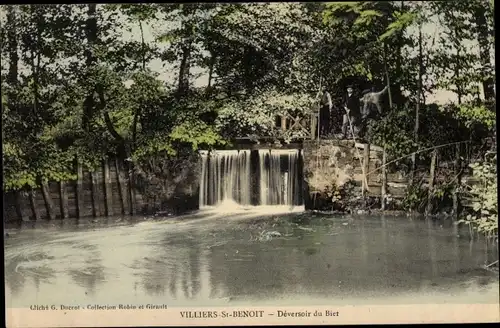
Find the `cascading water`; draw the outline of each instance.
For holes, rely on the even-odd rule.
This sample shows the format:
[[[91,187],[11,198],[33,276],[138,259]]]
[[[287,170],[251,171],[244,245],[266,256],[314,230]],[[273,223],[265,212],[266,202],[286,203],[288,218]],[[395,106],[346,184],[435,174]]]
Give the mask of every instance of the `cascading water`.
[[[294,206],[301,205],[299,190],[300,189],[299,180],[298,163],[300,151],[296,149],[286,150],[279,150],[273,149],[271,150],[259,150],[260,192],[260,205],[279,205]]]
[[[200,152],[202,160],[202,168],[200,186],[200,208],[225,204],[234,203],[242,205],[251,205],[250,166],[250,150],[228,150],[226,151],[214,151],[209,153],[205,151]]]
[[[302,205],[299,166],[300,150],[296,149],[289,150],[275,149],[254,151],[255,156],[251,156],[252,152],[248,150],[234,150],[200,151],[201,159],[201,176],[199,197],[200,209],[217,207],[224,210],[237,207],[247,207],[252,205],[272,210],[270,207],[279,208],[291,208],[298,209]]]
[[[201,208],[205,207],[207,202],[206,202],[208,191],[208,184],[207,186],[208,178],[208,172],[207,168],[208,164],[208,151],[201,151],[199,152],[201,159],[201,170],[200,183],[199,200],[199,204],[200,208]]]

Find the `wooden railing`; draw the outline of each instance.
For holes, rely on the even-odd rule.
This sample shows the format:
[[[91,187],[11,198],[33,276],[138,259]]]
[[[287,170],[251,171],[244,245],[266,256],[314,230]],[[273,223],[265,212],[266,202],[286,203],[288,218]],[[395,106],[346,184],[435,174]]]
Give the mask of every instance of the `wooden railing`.
[[[305,135],[304,139],[309,139],[313,140],[316,139],[318,132],[318,113],[303,113],[295,114],[287,113],[280,116],[280,127],[282,131],[287,131],[291,130],[300,131]]]

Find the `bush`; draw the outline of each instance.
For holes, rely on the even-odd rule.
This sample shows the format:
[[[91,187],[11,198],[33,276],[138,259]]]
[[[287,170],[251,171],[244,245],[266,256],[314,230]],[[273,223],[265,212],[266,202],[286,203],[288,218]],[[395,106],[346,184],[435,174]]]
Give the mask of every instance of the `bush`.
[[[473,176],[477,183],[472,186],[468,192],[472,200],[472,212],[458,222],[472,226],[476,230],[490,236],[498,236],[498,205],[497,180],[496,153],[488,153],[483,162],[474,163],[470,165],[473,171]]]
[[[428,190],[422,186],[422,180],[421,182],[412,184],[408,186],[406,190],[405,195],[402,201],[402,205],[403,209],[409,212],[414,211],[419,212],[423,212],[427,203]]]

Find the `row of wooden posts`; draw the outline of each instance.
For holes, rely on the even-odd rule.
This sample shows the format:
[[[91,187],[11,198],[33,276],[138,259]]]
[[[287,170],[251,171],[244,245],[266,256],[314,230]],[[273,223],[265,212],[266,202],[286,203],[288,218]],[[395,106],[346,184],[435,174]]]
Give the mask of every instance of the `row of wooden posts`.
[[[121,215],[127,215],[128,214],[133,215],[137,212],[136,207],[133,172],[129,170],[127,176],[124,178],[117,160],[102,160],[102,167],[103,177],[102,181],[98,181],[96,172],[90,172],[91,178],[91,189],[92,217],[107,216],[112,216],[119,213],[114,213],[113,207],[112,186],[112,180],[110,174],[110,162],[112,161],[116,170],[116,182],[118,189],[118,194],[120,201]],[[74,185],[76,206],[76,218],[83,218],[84,197],[83,168],[81,164],[77,164],[77,179]],[[40,187],[46,210],[48,219],[55,219],[57,216],[56,206],[51,196],[48,182],[41,182]],[[67,189],[68,181],[60,181],[58,184],[60,204],[59,205],[60,216],[63,220],[69,218],[69,213]],[[28,195],[30,206],[34,220],[40,220],[40,214],[37,208],[33,189],[29,190]],[[20,201],[21,193],[16,193],[16,211],[18,218],[23,219],[23,215]],[[103,185],[104,206],[104,210],[101,212],[100,199],[98,188],[99,182]]]
[[[434,188],[437,163],[438,153],[436,149],[432,151],[428,183],[428,191],[427,205],[425,211],[426,215],[433,212],[433,204],[432,200]],[[380,170],[381,170],[381,210],[386,210],[387,186],[387,153],[385,147],[382,150],[382,158]],[[367,183],[368,179],[370,155],[370,144],[363,144],[363,172],[362,189],[363,197],[368,188]],[[454,196],[453,212],[457,213],[458,202]]]

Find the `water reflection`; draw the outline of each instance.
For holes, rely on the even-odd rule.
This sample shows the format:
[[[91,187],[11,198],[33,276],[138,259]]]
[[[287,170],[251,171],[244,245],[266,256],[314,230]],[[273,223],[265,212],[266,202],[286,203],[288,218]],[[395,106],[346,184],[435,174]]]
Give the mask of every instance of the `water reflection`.
[[[201,245],[192,232],[187,232],[185,236],[179,234],[170,236],[168,235],[158,242],[159,246],[155,252],[139,261],[138,265],[143,267],[143,271],[141,275],[142,284],[147,292],[154,295],[165,294],[168,288],[171,297],[175,299],[193,299],[197,297],[201,289],[201,262]]]
[[[498,302],[498,277],[480,268],[485,263],[498,258],[498,247],[480,239],[471,243],[457,227],[446,223],[402,218],[337,216],[316,218],[297,225],[291,221],[278,221],[273,216],[262,222],[244,220],[239,216],[226,215],[208,220],[184,217],[174,222],[165,220],[145,221],[112,218],[106,225],[90,221],[41,226],[13,230],[5,245],[5,278],[8,306],[28,306],[34,302],[73,304],[80,302],[117,303],[165,303],[171,305],[220,305],[244,302],[288,302],[292,299],[307,299],[322,303],[367,302],[384,299],[391,303],[398,295],[407,297],[407,301],[418,302],[415,296],[439,292],[439,300],[456,301],[457,292],[469,296],[477,292],[476,302]],[[259,239],[263,231],[275,230],[282,236],[266,239]]]

